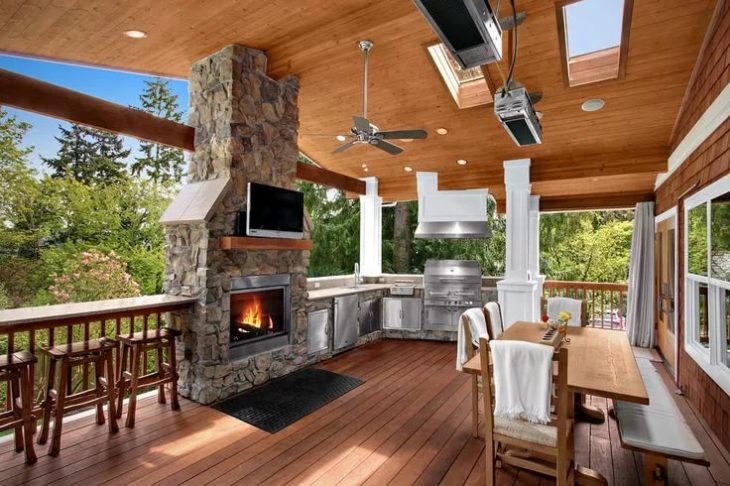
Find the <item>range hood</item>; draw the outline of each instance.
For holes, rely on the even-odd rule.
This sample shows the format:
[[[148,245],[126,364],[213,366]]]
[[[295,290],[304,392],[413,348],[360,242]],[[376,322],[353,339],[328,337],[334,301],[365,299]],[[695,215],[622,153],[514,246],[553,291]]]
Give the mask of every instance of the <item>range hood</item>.
[[[418,225],[414,236],[418,238],[443,239],[466,239],[489,238],[491,234],[487,222],[487,202],[489,195],[487,189],[438,191],[438,173],[418,172],[417,176],[418,198]]]
[[[469,222],[420,222],[418,225],[414,235],[416,238],[429,239],[472,239],[487,238],[491,237],[491,232],[488,226],[487,222]]]

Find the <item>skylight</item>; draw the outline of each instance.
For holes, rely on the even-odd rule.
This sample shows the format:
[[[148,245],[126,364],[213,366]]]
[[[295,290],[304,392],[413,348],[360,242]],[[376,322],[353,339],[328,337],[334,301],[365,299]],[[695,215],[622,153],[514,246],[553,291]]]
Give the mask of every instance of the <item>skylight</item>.
[[[447,50],[442,42],[428,47],[427,49],[436,67],[458,107],[462,109],[489,103],[493,101],[492,95],[489,90],[487,82],[480,68],[462,69]]]
[[[564,68],[568,86],[575,86],[623,77],[627,47],[623,43],[628,42],[628,33],[631,14],[631,0],[579,0],[575,1],[561,2],[558,7],[558,19],[561,37],[561,52],[564,58]]]

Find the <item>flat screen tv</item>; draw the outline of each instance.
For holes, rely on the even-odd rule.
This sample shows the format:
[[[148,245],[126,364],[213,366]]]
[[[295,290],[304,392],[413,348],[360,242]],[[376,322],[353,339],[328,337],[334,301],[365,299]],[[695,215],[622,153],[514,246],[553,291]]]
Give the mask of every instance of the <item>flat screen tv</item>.
[[[303,193],[296,191],[279,188],[249,181],[248,188],[246,222],[246,228],[248,236],[298,239],[303,239],[304,206]]]

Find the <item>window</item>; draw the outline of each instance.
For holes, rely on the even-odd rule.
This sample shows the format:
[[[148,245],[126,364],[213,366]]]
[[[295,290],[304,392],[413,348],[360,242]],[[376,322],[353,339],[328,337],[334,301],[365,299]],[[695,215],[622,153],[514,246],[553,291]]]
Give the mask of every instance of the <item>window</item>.
[[[685,263],[688,270],[685,279],[685,350],[726,392],[730,394],[730,346],[727,339],[730,334],[730,176],[726,176],[688,198],[685,204]]]
[[[480,68],[462,69],[457,62],[442,43],[438,43],[426,48],[443,80],[457,105],[461,109],[486,104],[493,101],[492,93],[490,93],[486,78]]]
[[[558,30],[560,37],[564,77],[567,86],[577,86],[602,81],[622,78],[625,70],[633,0],[564,0],[557,3]]]

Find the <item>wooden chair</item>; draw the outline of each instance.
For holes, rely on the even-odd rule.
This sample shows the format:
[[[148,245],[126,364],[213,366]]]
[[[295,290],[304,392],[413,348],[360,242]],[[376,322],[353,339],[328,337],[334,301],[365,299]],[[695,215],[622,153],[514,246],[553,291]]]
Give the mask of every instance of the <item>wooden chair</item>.
[[[562,299],[576,303],[580,302],[580,314],[576,320],[574,315],[573,320],[577,322],[573,323],[569,323],[569,326],[581,327],[585,327],[587,324],[587,318],[585,310],[585,301],[581,299],[576,299],[564,297],[550,297],[546,299],[545,308],[546,312],[545,313],[549,315],[552,320],[558,317],[556,316],[551,316],[549,310],[550,306],[550,302],[558,299]]]
[[[126,336],[118,337],[122,347],[117,386],[118,392],[117,417],[121,419],[123,398],[128,389],[130,395],[126,423],[126,427],[134,427],[136,408],[136,396],[140,388],[158,386],[158,403],[166,404],[165,389],[165,384],[170,383],[171,387],[171,410],[180,410],[177,392],[177,385],[178,375],[176,369],[175,339],[181,332],[171,328],[161,328],[151,330],[142,331]],[[141,372],[145,362],[144,357],[148,351],[156,351],[156,370],[151,373]],[[168,356],[167,361],[163,360],[165,349]]]
[[[490,337],[490,339],[497,339],[504,331],[504,327],[501,308],[498,302],[488,302],[483,309]]]
[[[472,387],[472,436],[476,438],[479,436],[478,424],[479,420],[479,412],[478,408],[479,404],[479,395],[482,389],[481,381],[481,377],[475,375],[471,375]],[[465,314],[462,314],[461,321],[466,342],[470,343],[474,342],[468,318]],[[470,344],[468,347],[468,355],[469,359],[473,358],[476,354],[476,348]],[[487,322],[487,327],[489,328],[488,320]]]
[[[482,393],[485,419],[484,430],[487,484],[491,485],[495,484],[496,467],[504,463],[555,477],[559,486],[573,484],[575,478],[573,421],[569,417],[569,409],[572,403],[567,387],[567,349],[562,348],[555,355],[558,373],[553,382],[555,391],[552,402],[554,412],[552,421],[545,425],[533,424],[526,421],[500,418],[493,415],[494,393],[492,382],[493,367],[490,363],[490,351],[488,339],[480,339],[479,346],[483,388]]]
[[[0,414],[0,432],[14,429],[15,448],[18,453],[25,450],[26,464],[34,464],[37,460],[33,444],[33,435],[35,428],[35,420],[32,413],[33,403],[33,383],[32,366],[37,360],[36,356],[29,352],[24,351],[0,356],[0,382],[7,382],[8,410]]]
[[[68,412],[96,405],[97,424],[102,425],[106,422],[104,415],[103,404],[107,401],[109,420],[108,418],[109,433],[119,432],[116,420],[113,357],[116,342],[107,338],[102,338],[41,348],[41,351],[49,357],[49,368],[45,398],[43,405],[43,423],[38,439],[38,444],[44,444],[48,438],[51,416],[55,417],[49,454],[54,457],[59,454],[64,414]],[[73,394],[71,380],[74,367],[93,365],[95,377],[95,388]],[[55,387],[57,367],[61,367],[58,374],[58,387]]]

